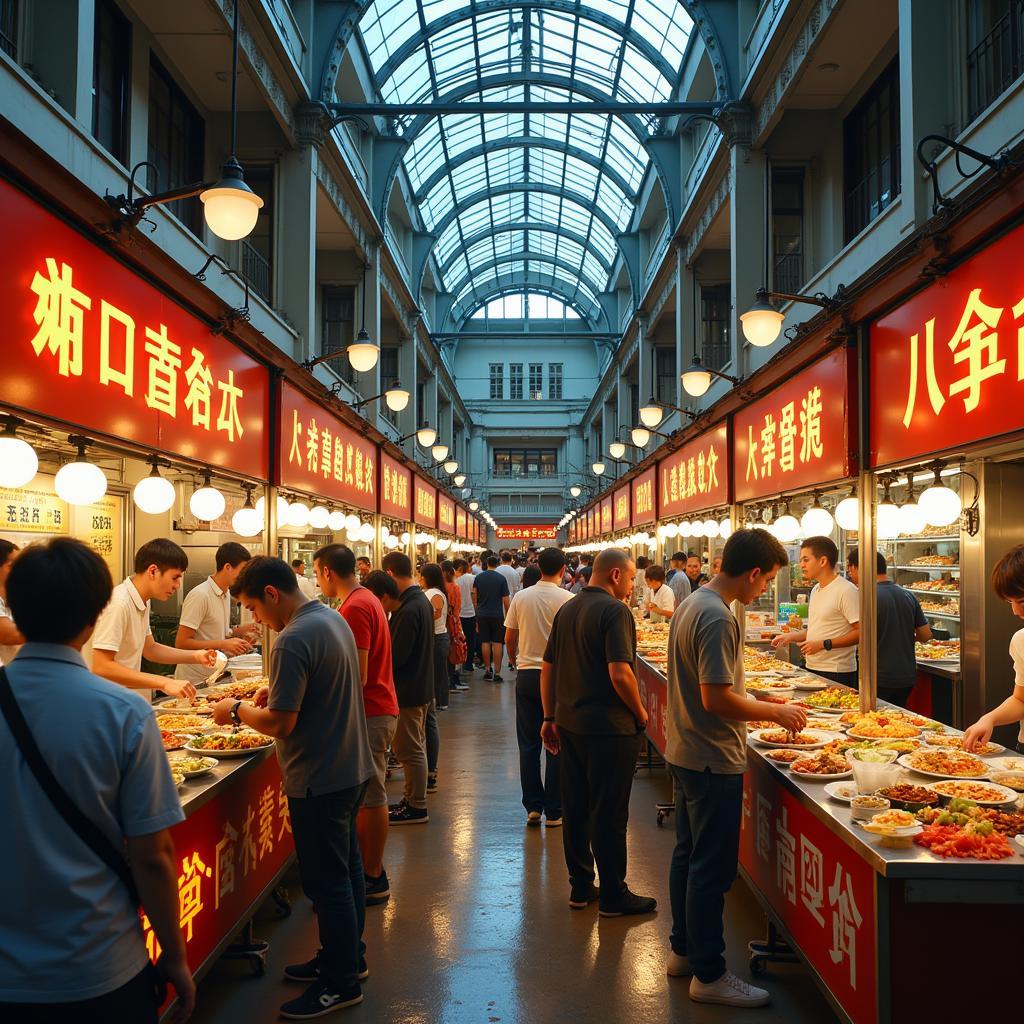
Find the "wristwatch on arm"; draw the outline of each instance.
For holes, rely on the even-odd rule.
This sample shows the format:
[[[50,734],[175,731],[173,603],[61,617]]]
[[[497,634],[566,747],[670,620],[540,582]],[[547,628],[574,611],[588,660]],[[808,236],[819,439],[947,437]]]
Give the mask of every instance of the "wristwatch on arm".
[[[833,647],[833,643],[831,639],[825,639],[823,642],[823,647],[825,651],[832,651]]]
[[[239,716],[238,711],[242,701],[238,699],[232,707],[230,713],[231,720],[235,727],[239,727],[243,724]]]

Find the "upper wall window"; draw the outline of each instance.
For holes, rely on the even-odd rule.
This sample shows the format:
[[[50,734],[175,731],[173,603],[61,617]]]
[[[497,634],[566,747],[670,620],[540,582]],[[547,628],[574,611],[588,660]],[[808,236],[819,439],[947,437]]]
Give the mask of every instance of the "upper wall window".
[[[731,303],[731,288],[728,283],[711,285],[700,285],[701,317],[702,360],[705,365],[714,369],[723,369],[731,360],[731,350],[729,334],[729,327]]]
[[[274,167],[270,165],[247,165],[245,172],[246,183],[265,202],[259,211],[256,226],[249,236],[239,242],[239,270],[254,291],[269,303],[273,302],[273,268],[275,208]]]
[[[512,319],[557,319],[580,320],[580,315],[576,309],[556,297],[535,293],[512,293],[489,300],[472,312],[471,319],[505,320]]]
[[[529,398],[532,400],[543,398],[543,363],[529,363]]]
[[[523,363],[509,363],[510,377],[510,399],[515,400],[523,400]]]
[[[490,389],[489,393],[491,399],[502,399],[504,394],[503,363],[491,363],[489,366],[489,379]]]
[[[676,402],[676,374],[675,369],[676,355],[674,346],[665,345],[654,347],[655,376],[656,384],[655,397],[662,402],[672,403]]]
[[[95,11],[92,130],[93,137],[102,145],[122,164],[127,164],[130,86],[131,24],[111,0],[97,0]]]
[[[1024,72],[1024,2],[1020,0],[966,0],[966,53],[967,121],[972,121]]]
[[[548,397],[552,400],[561,400],[563,397],[563,363],[548,363]]]
[[[157,181],[149,180],[150,191],[164,191],[202,181],[204,177],[204,121],[162,64],[151,53],[150,62],[148,145],[148,160],[157,168]],[[203,221],[201,202],[197,196],[165,205],[195,234],[201,237]]]
[[[321,354],[341,352],[354,341],[354,323],[355,289],[350,286],[323,285],[321,292],[321,310],[322,314],[321,335]],[[348,358],[339,358],[331,362],[332,369],[349,384],[355,384],[356,377]]]
[[[844,239],[847,243],[886,209],[901,192],[898,57],[887,67],[844,121]]]
[[[804,280],[804,174],[802,168],[773,168],[771,185],[773,267],[773,290],[791,294],[798,292]]]
[[[18,14],[19,4],[18,0],[0,0],[0,49],[14,60],[18,60]]]

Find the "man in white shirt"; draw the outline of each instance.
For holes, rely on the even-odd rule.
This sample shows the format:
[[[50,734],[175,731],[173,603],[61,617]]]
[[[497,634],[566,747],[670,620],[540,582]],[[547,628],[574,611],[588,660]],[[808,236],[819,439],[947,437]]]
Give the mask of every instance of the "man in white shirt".
[[[317,599],[318,595],[316,582],[305,575],[305,571],[306,567],[304,561],[300,558],[295,558],[291,564],[293,569],[297,577],[300,590],[307,599],[312,600]]]
[[[807,630],[780,634],[771,641],[774,649],[784,644],[798,644],[808,669],[832,681],[854,687],[858,684],[856,651],[859,640],[859,592],[852,582],[837,574],[838,549],[830,537],[818,536],[805,539],[801,547],[800,564],[804,576],[816,583],[810,594]]]
[[[232,628],[230,624],[230,589],[251,557],[250,552],[238,542],[227,542],[218,548],[215,555],[215,573],[190,591],[185,597],[175,642],[177,649],[195,651],[206,650],[219,651],[230,657],[248,653],[252,648],[252,640],[260,628],[254,624]],[[178,679],[198,683],[210,674],[204,665],[179,665],[174,676]]]
[[[541,727],[544,715],[540,692],[541,669],[554,617],[558,610],[574,597],[561,587],[566,555],[558,548],[546,548],[539,554],[538,563],[542,576],[540,582],[515,594],[505,616],[505,640],[510,656],[518,666],[516,685],[517,737],[520,754],[520,772],[524,806],[527,812],[527,826],[540,826],[542,810],[547,827],[561,826],[562,820],[558,756],[545,752],[546,761],[543,782],[541,777],[540,760],[542,753]]]
[[[666,622],[670,620],[676,606],[675,596],[670,586],[665,583],[665,571],[663,567],[658,565],[650,565],[645,571],[645,576],[647,587],[643,609],[649,613],[652,622]]]
[[[465,673],[472,673],[475,661],[479,663],[480,657],[477,644],[476,613],[473,598],[473,586],[474,576],[466,560],[460,558],[454,562],[456,573],[455,582],[459,588],[461,597],[460,618],[467,649],[465,664],[461,667]]]
[[[158,643],[153,639],[150,626],[150,601],[167,601],[179,588],[188,563],[187,556],[182,548],[168,539],[159,538],[146,543],[135,553],[134,574],[115,587],[110,601],[98,620],[93,637],[93,672],[109,681],[140,692],[150,699],[155,688],[175,697],[193,697],[197,691],[192,682],[141,672],[142,658],[161,664],[196,664],[213,668],[217,653],[212,650],[186,651]]]
[[[517,592],[522,589],[521,576],[516,571],[512,564],[512,554],[508,550],[501,553],[501,563],[496,570],[506,579],[509,589],[509,594],[514,597]]]
[[[6,603],[6,580],[19,551],[18,545],[6,539],[0,539],[0,665],[7,665],[14,658],[24,638],[16,626]]]

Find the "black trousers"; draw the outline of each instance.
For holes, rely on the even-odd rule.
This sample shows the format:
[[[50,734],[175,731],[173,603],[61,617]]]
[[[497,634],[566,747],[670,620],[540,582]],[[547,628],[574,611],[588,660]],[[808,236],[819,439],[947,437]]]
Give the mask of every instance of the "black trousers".
[[[819,670],[809,670],[816,674],[833,682],[857,689],[859,680],[859,674],[857,670],[845,672],[834,672]]]
[[[156,1024],[159,1005],[154,989],[153,970],[148,966],[123,986],[107,994],[83,1001],[37,1004],[0,1002],[0,1019],[21,1024],[109,1024],[113,1022],[130,1022],[134,1024]]]
[[[582,735],[559,728],[561,746],[560,774],[563,815],[563,846],[572,889],[584,889],[595,881],[594,862],[600,875],[602,906],[613,906],[626,890],[627,848],[626,842],[629,802],[641,735]]]
[[[560,789],[560,756],[548,754],[544,749],[540,734],[543,717],[543,710],[540,693],[540,669],[518,669],[516,683],[516,718],[523,806],[528,811],[544,812],[549,819],[558,818],[562,816]],[[541,761],[546,758],[542,780]]]

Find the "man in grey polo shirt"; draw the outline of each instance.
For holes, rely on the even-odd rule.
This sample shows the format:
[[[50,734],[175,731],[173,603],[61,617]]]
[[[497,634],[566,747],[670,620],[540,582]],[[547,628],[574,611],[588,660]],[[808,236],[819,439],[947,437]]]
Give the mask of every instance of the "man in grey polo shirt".
[[[285,967],[285,979],[309,984],[303,995],[281,1006],[281,1014],[290,1019],[308,1019],[363,1001],[359,980],[367,976],[361,939],[365,920],[364,876],[356,829],[357,814],[373,769],[363,705],[357,651],[353,633],[344,618],[320,602],[307,600],[292,569],[281,559],[257,556],[246,566],[231,591],[260,623],[279,633],[271,656],[271,685],[256,693],[254,705],[227,698],[214,706],[214,720],[220,725],[243,724],[276,739],[303,886],[317,913],[322,948],[309,962]]]

